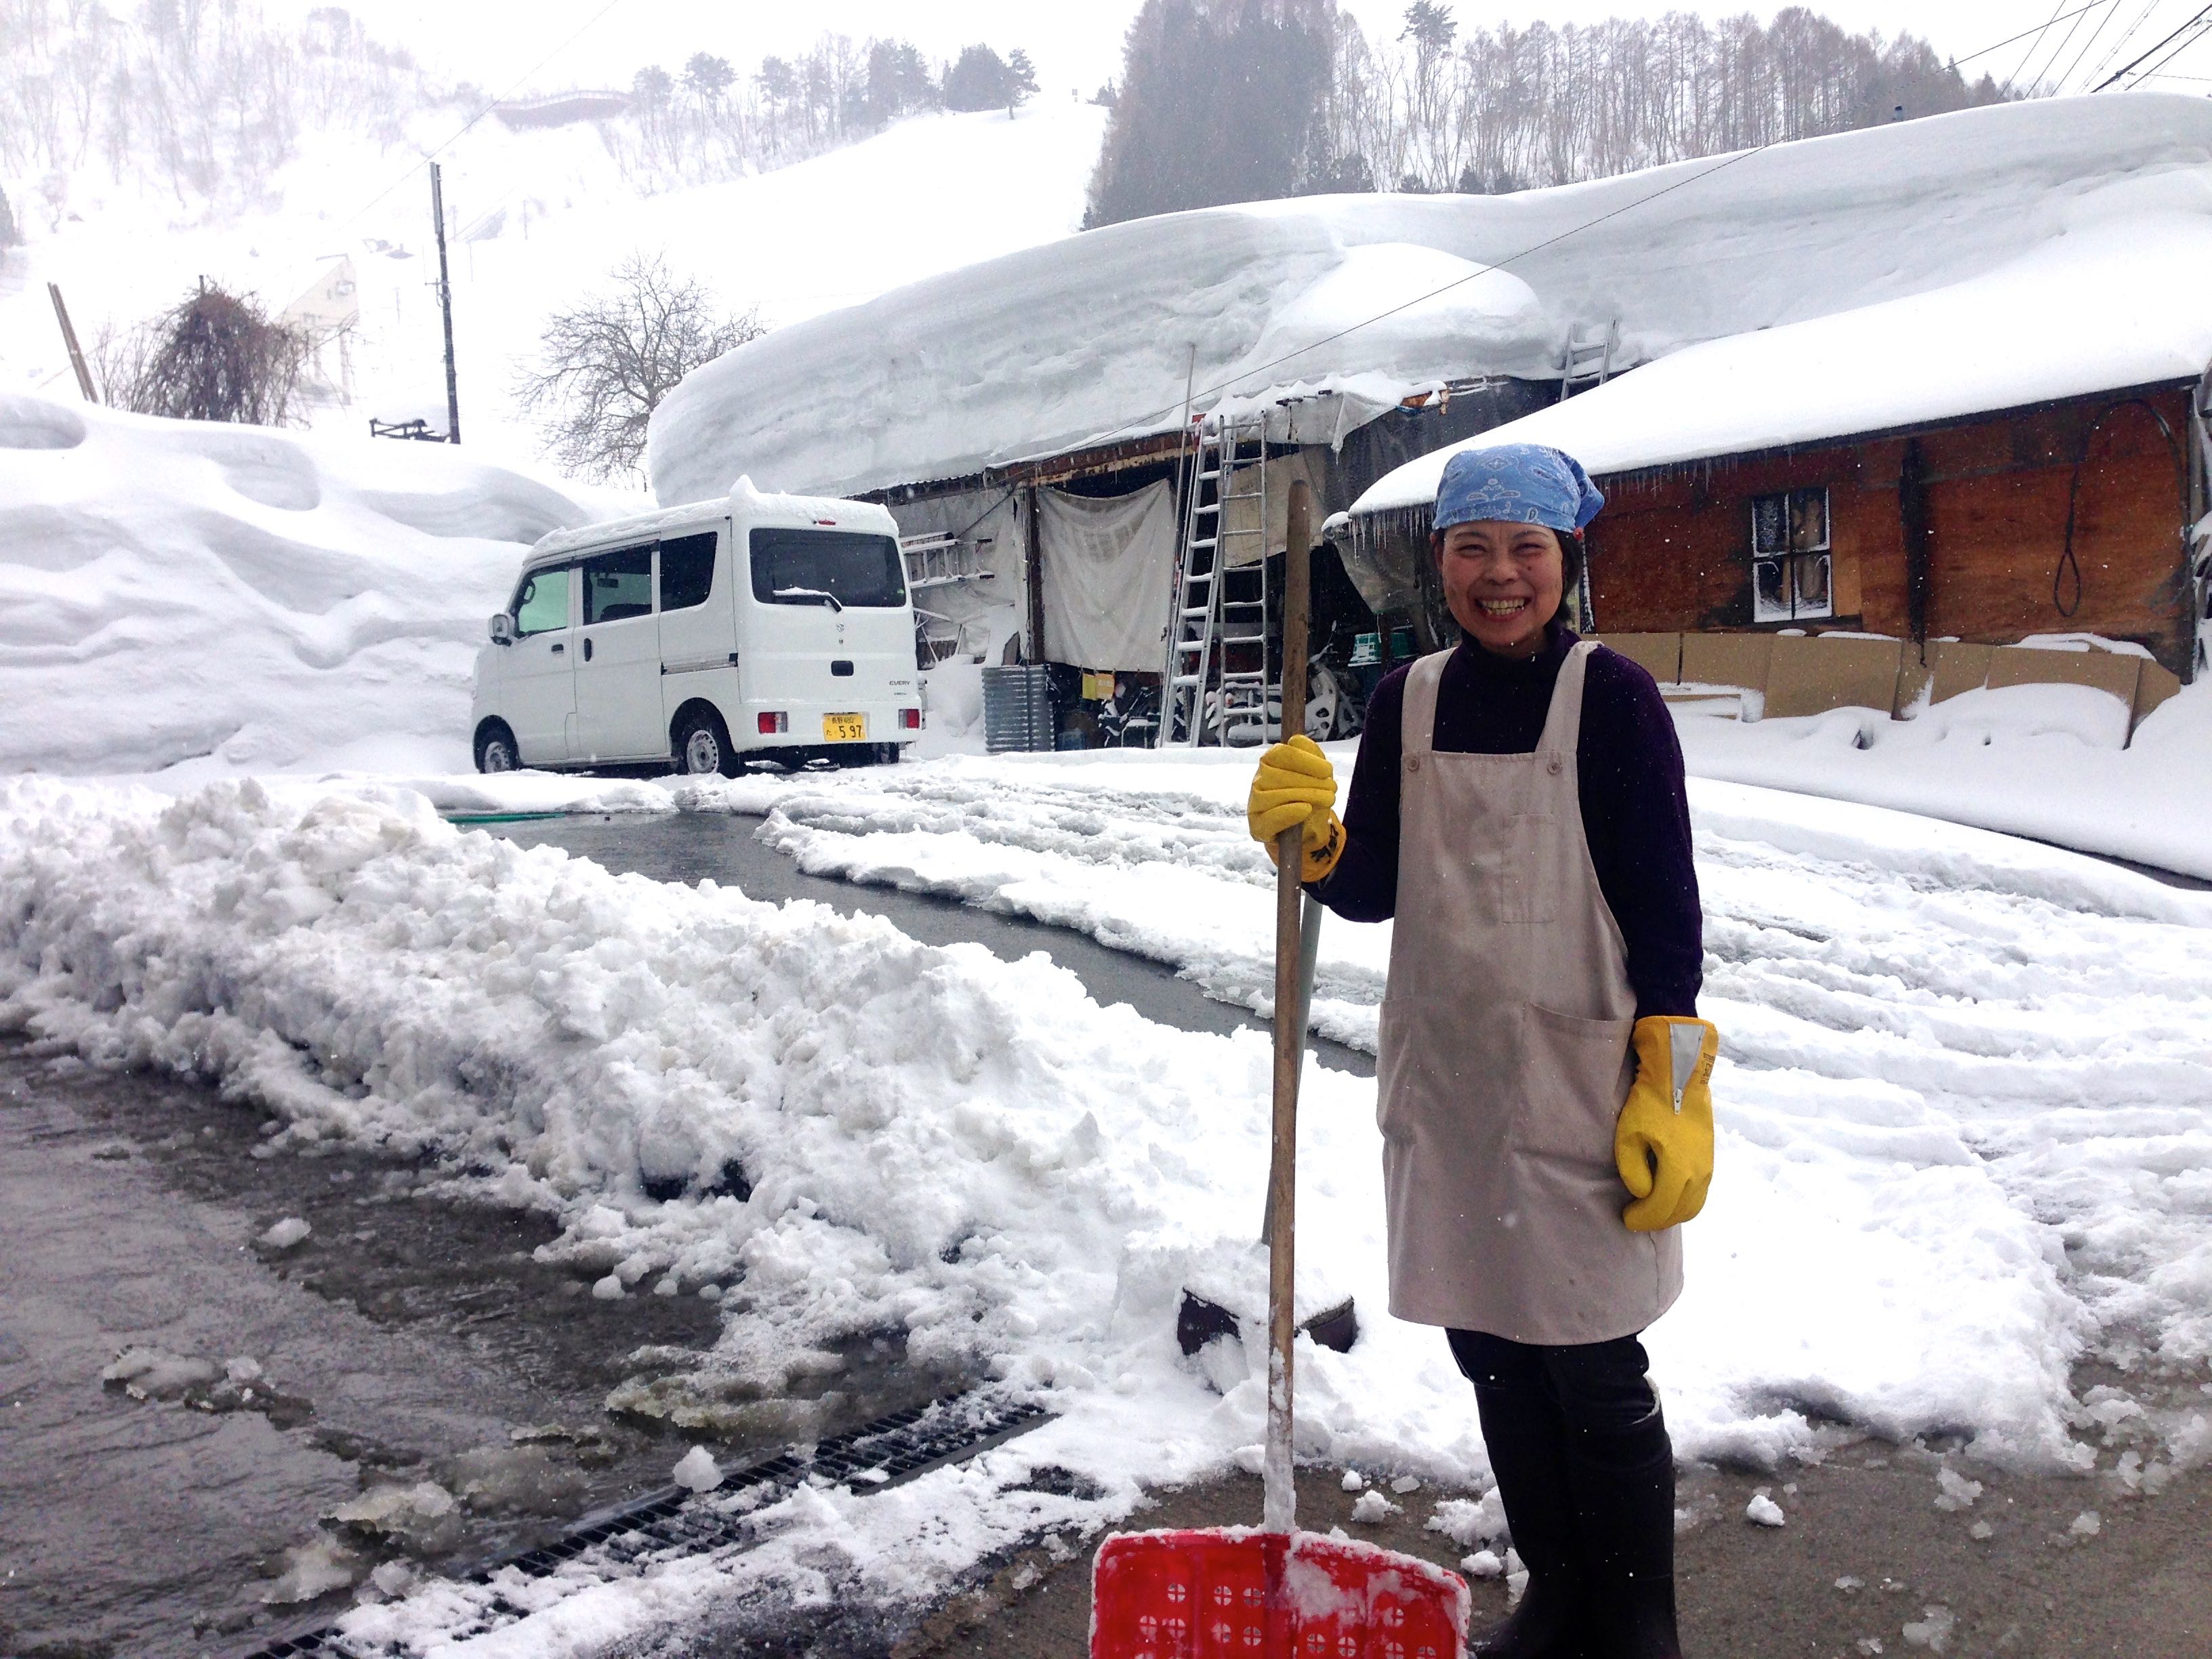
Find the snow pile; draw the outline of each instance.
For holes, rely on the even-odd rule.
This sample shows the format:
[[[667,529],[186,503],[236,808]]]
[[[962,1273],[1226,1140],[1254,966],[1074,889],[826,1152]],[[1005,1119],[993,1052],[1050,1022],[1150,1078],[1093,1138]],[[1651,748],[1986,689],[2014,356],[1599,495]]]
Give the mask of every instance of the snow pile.
[[[2212,1164],[2212,896],[2179,892],[2143,878],[2016,840],[1882,811],[1693,780],[1692,798],[1707,920],[1707,1012],[1722,1027],[1723,1182],[1691,1238],[1690,1291],[1651,1338],[1685,1440],[1710,1450],[1771,1449],[1776,1416],[1810,1408],[1899,1435],[1951,1418],[1983,1427],[1988,1443],[2058,1455],[2071,1360],[2089,1348],[2129,1358],[2146,1347],[2181,1364],[2212,1357],[2212,1296],[2201,1275],[2212,1248],[2196,1197]],[[954,760],[878,775],[733,781],[687,793],[686,804],[770,811],[762,834],[811,872],[944,894],[1051,921],[1172,963],[1221,999],[1264,1009],[1271,989],[1271,882],[1242,823],[1248,757],[1139,755]],[[1389,931],[1332,921],[1324,929],[1314,1023],[1327,1036],[1372,1049]]]
[[[201,758],[222,767],[276,769],[305,763],[466,767],[470,673],[486,617],[504,603],[525,546],[546,532],[601,516],[570,495],[437,445],[315,439],[271,429],[155,419],[14,394],[0,397],[0,770],[150,771]]]
[[[2050,684],[1976,689],[1921,709],[1911,720],[1892,720],[1886,711],[1845,708],[1811,716],[1745,722],[1705,717],[1678,706],[1676,723],[1691,774],[1905,810],[2212,879],[2212,684],[2191,685],[2148,715],[2126,748],[2129,710],[2117,697],[2093,687]]]
[[[984,465],[1176,428],[1193,365],[1200,404],[1292,386],[1355,389],[1370,415],[1403,393],[1468,374],[1557,375],[1562,342],[1620,327],[1616,367],[1768,328],[1832,365],[1837,385],[1803,372],[1744,374],[1729,349],[1685,357],[1703,402],[1669,401],[1645,432],[1733,432],[1734,408],[1857,421],[1902,362],[1976,398],[2033,383],[2039,398],[2086,374],[2099,386],[2197,374],[2212,352],[2212,334],[2180,275],[2203,264],[2212,170],[2212,112],[2195,99],[2146,94],[1996,106],[1504,198],[1348,195],[1208,210],[1109,227],[923,281],[749,344],[690,377],[655,414],[652,460],[655,493],[672,503],[718,493],[740,464],[779,488],[839,492],[976,472]],[[1598,395],[1638,398],[1639,370]]]

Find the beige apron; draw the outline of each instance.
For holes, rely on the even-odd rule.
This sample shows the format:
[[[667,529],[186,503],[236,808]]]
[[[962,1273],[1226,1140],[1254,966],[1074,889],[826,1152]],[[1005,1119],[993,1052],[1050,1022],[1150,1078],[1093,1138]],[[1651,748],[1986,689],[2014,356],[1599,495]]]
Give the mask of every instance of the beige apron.
[[[1403,702],[1400,856],[1391,959],[1379,1030],[1379,1069],[1393,1315],[1406,1320],[1545,1344],[1588,1344],[1644,1328],[1674,1301],[1682,1282],[1679,1230],[1634,1234],[1620,1218],[1629,1196],[1613,1165],[1613,1129],[1632,1080],[1634,1002],[1621,935],[1590,861],[1579,805],[1577,755],[1589,642],[1581,642],[1563,663],[1538,748],[1526,755],[1437,753],[1432,746],[1437,690],[1449,651],[1419,659],[1409,672]]]

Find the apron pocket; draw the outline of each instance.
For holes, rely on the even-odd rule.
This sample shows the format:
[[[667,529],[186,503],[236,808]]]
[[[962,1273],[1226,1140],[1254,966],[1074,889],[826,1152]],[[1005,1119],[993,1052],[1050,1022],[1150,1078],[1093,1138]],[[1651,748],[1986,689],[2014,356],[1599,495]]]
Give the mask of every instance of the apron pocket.
[[[1614,1127],[1632,1079],[1632,1019],[1595,1019],[1565,1014],[1532,1003],[1523,1006],[1522,1092],[1514,1143],[1518,1152],[1612,1168]]]
[[[1543,923],[1556,919],[1561,890],[1566,885],[1565,850],[1560,820],[1550,813],[1514,814],[1505,818],[1503,854],[1494,865],[1491,887],[1497,921],[1507,923]],[[1577,823],[1571,832],[1579,836],[1582,828]]]

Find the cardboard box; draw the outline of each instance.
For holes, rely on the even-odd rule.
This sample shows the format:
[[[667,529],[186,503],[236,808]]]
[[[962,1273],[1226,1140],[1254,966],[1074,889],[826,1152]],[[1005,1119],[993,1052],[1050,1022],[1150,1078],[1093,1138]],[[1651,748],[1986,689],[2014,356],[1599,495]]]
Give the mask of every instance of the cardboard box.
[[[2154,661],[2145,661],[2141,664],[2141,673],[2132,712],[2130,733],[2147,715],[2168,699],[2178,694],[2182,684],[2178,676]]]
[[[1936,703],[1984,685],[1996,647],[1945,640],[1932,644],[1929,659],[1933,672],[1931,701]]]
[[[1594,635],[1588,636],[1644,667],[1658,684],[1665,684],[1679,680],[1683,635],[1673,633],[1620,633]]]
[[[2141,670],[2148,659],[2100,650],[2073,651],[2003,646],[1994,651],[1986,683],[1990,687],[2047,684],[2086,685],[2110,692],[2132,708],[2136,702]]]
[[[1680,681],[1686,684],[1732,685],[1765,691],[1776,635],[1759,633],[1686,633],[1682,637]]]
[[[1766,686],[1765,718],[1772,719],[1809,715],[1845,707],[1876,709],[1887,715],[1895,700],[1903,653],[1901,641],[1779,635],[1774,638]]]

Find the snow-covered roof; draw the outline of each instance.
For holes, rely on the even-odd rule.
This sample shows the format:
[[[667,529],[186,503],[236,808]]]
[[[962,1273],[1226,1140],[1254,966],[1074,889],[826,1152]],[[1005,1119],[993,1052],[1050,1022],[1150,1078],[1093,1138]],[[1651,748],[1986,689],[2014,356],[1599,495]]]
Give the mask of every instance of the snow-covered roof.
[[[763,492],[755,488],[749,477],[739,477],[725,496],[687,502],[678,506],[549,532],[533,545],[527,563],[532,566],[576,551],[633,538],[642,540],[702,527],[738,513],[757,518],[789,518],[808,523],[838,525],[896,536],[898,526],[888,510],[877,504],[829,497]]]
[[[1403,465],[1364,492],[1352,510],[1365,514],[1431,503],[1446,459],[1456,451],[1515,441],[1554,445],[1598,475],[1855,435],[2124,387],[2194,380],[2212,362],[2212,305],[2206,304],[2202,273],[2212,265],[2212,167],[2159,179],[2130,181],[2114,202],[2076,204],[2087,210],[2038,246],[1996,267],[1927,292],[1689,346],[1593,390]]]
[[[2049,342],[2109,386],[2104,357],[2205,358],[2179,318],[2177,273],[2136,270],[2156,262],[2180,268],[2212,210],[2212,106],[2197,99],[2134,94],[2002,105],[1507,197],[1340,196],[1207,210],[1112,226],[951,272],[775,331],[697,371],[656,412],[650,460],[656,494],[670,503],[717,494],[740,468],[780,486],[841,494],[941,477],[1176,428],[1188,374],[1203,408],[1223,397],[1356,382],[1363,398],[1478,374],[1554,374],[1565,338],[1620,325],[1617,361],[1649,363],[1694,345],[1928,297],[1866,323],[1867,338],[1924,317],[1911,356],[1932,381],[1954,362],[2041,356]],[[2008,270],[2033,279],[2005,293],[2007,328],[1988,328],[1960,288]],[[2088,286],[2110,277],[2160,308],[2137,326],[2114,304],[2100,317]],[[1822,395],[1794,369],[1759,396]],[[2080,325],[2090,331],[2078,351],[2057,337]],[[2025,314],[2036,331],[2025,342],[2009,331]]]

